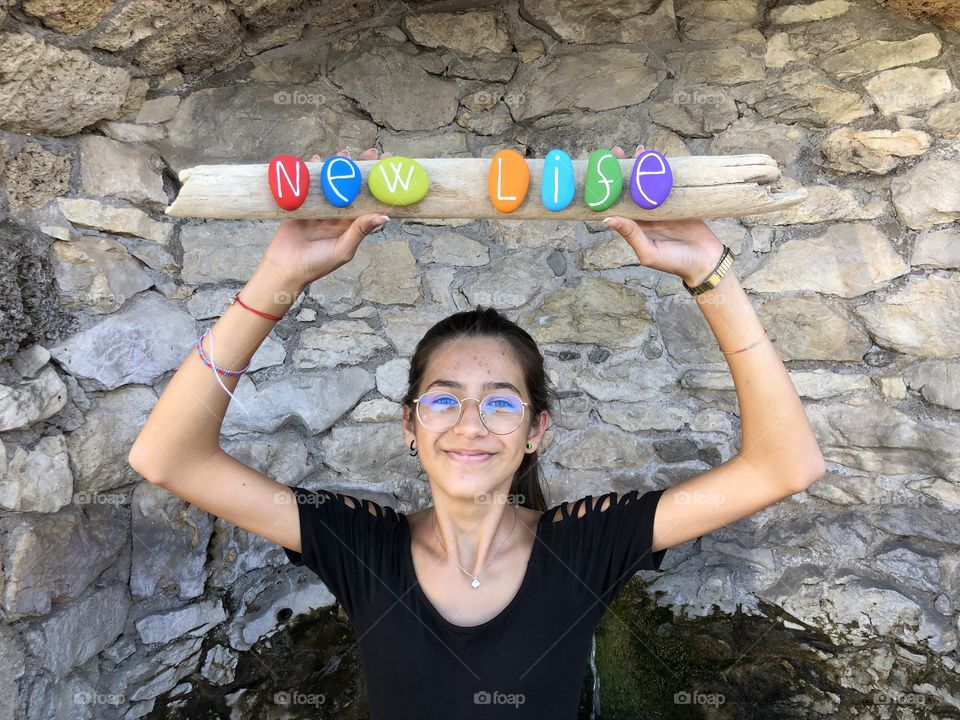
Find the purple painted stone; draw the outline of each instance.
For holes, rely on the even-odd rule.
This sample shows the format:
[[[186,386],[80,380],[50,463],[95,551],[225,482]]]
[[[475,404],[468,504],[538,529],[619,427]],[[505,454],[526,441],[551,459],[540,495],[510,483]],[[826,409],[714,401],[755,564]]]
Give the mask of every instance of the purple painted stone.
[[[645,150],[636,158],[630,178],[630,190],[633,201],[643,209],[654,209],[660,206],[670,193],[673,186],[673,175],[667,159],[660,153],[654,150]]]

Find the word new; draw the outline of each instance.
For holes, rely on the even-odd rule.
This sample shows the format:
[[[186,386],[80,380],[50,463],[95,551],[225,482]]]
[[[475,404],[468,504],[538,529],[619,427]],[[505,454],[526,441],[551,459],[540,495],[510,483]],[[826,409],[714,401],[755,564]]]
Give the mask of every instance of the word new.
[[[368,180],[369,191],[378,201],[395,206],[411,205],[422,199],[429,190],[430,180],[426,169],[415,160],[401,156],[392,156],[380,160],[372,166]],[[494,207],[502,213],[511,213],[520,207],[526,198],[530,183],[530,171],[525,158],[515,150],[503,149],[492,157],[487,179],[488,195]],[[641,208],[654,209],[663,203],[673,188],[673,175],[667,159],[657,151],[647,150],[635,158],[629,181],[631,198]],[[582,201],[594,212],[604,212],[621,198],[624,182],[619,159],[609,150],[596,150],[589,157]],[[295,210],[303,204],[309,191],[310,177],[305,163],[295,155],[279,155],[271,160],[268,169],[269,188],[278,206],[286,210]],[[558,149],[551,149],[544,160],[540,199],[547,210],[559,211],[569,207],[575,195],[575,180],[573,162],[568,154]],[[339,209],[349,206],[359,194],[362,186],[362,175],[358,164],[346,156],[336,155],[325,160],[320,171],[321,190],[326,200]]]

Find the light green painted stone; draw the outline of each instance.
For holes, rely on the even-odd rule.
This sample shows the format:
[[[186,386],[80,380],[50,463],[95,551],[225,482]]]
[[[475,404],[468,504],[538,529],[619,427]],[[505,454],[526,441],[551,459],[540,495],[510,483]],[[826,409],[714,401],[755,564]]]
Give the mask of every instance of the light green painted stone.
[[[623,189],[623,178],[618,159],[610,150],[601,149],[595,151],[590,155],[584,189],[584,201],[587,207],[596,212],[602,212],[610,207],[619,200]]]
[[[391,156],[380,160],[370,170],[368,183],[371,194],[383,203],[396,206],[410,205],[422,199],[429,190],[429,177],[425,168],[414,160],[401,156]]]

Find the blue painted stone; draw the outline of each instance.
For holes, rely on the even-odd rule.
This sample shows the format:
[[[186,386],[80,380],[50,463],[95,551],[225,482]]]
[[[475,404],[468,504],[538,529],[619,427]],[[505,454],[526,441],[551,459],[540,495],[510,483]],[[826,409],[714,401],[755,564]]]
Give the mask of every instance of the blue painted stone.
[[[560,211],[569,206],[573,199],[575,192],[575,184],[573,164],[569,155],[561,149],[551,149],[544,160],[541,190],[541,198],[544,205],[550,211]]]
[[[631,196],[634,202],[643,209],[654,209],[660,206],[671,192],[673,185],[673,175],[667,159],[660,153],[654,150],[645,150],[636,159],[631,174],[630,186]]]
[[[362,176],[359,166],[350,158],[340,155],[335,155],[326,159],[321,169],[321,187],[324,195],[329,202],[336,207],[341,208],[349,206],[359,194],[362,182]]]

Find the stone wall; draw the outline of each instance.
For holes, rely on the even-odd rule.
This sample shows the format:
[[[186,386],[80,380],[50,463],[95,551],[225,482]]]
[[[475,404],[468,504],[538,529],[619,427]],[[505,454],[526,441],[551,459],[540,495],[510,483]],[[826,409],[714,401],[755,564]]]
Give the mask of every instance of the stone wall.
[[[254,270],[277,223],[176,220],[164,215],[182,169],[202,162],[264,163],[278,153],[325,154],[374,146],[413,157],[486,157],[506,146],[540,158],[553,146],[582,158],[595,148],[642,143],[669,155],[767,153],[782,163],[785,187],[806,186],[811,198],[786,212],[709,223],[736,255],[736,269],[788,367],[828,461],[828,475],[805,492],[710,535],[672,549],[649,591],[680,620],[717,613],[782,614],[782,627],[815,632],[833,648],[817,671],[834,693],[802,681],[786,707],[845,717],[955,717],[960,711],[957,641],[960,598],[960,230],[960,38],[953,4],[829,0],[800,4],[764,0],[512,1],[476,6],[363,0],[310,5],[294,0],[165,3],[158,0],[0,0],[0,561],[0,718],[168,717],[182,697],[211,692],[249,718],[255,691],[236,667],[301,614],[334,601],[322,585],[287,563],[280,549],[212,517],[141,479],[125,462],[131,442],[192,344]],[[251,416],[232,404],[223,427],[223,446],[237,458],[285,483],[345,489],[409,511],[429,501],[421,468],[404,450],[398,416],[411,350],[438,318],[476,304],[493,304],[522,324],[540,342],[563,399],[545,444],[543,464],[550,504],[605,490],[664,487],[726,462],[740,446],[733,381],[706,324],[677,279],[639,266],[628,246],[600,223],[454,222],[392,223],[365,241],[352,262],[312,285],[258,351],[236,394]]]

